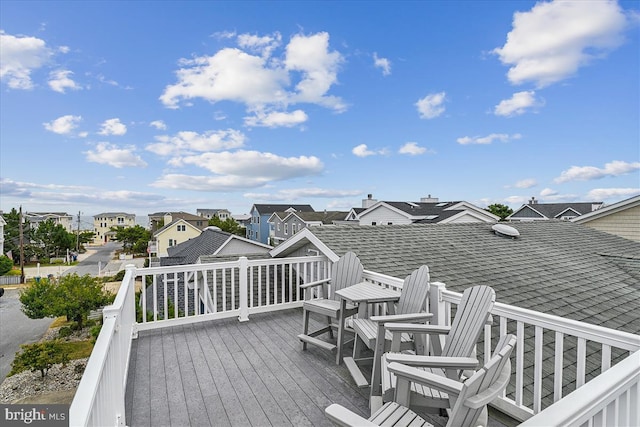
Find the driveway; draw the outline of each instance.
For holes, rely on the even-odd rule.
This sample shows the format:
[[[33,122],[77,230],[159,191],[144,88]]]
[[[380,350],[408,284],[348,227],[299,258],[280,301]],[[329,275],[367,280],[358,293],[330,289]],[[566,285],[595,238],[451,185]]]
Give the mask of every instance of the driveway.
[[[29,319],[21,310],[21,304],[19,300],[20,289],[5,289],[5,293],[0,299],[0,383],[3,381],[11,369],[11,364],[14,358],[16,352],[20,349],[20,345],[35,342],[39,340],[47,330],[53,319],[49,318],[43,319]]]

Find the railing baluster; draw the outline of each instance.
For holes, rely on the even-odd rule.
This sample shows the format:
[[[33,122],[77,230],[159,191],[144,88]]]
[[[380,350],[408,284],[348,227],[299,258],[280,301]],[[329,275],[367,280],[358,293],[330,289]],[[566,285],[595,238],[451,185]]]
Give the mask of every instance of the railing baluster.
[[[524,360],[524,323],[518,320],[517,325],[517,330],[516,334],[517,338],[516,351],[516,370],[515,401],[517,406],[522,406],[523,398],[523,382]]]
[[[585,379],[586,359],[586,340],[583,338],[578,338],[577,343],[577,357],[576,380],[576,388],[581,387],[584,383]]]
[[[541,411],[541,407],[542,375],[543,331],[542,327],[536,325],[535,330],[534,364],[534,385],[533,410],[535,414]]]
[[[555,343],[554,366],[554,402],[556,402],[562,398],[563,390],[562,391],[563,383],[563,366],[564,356],[563,358],[564,350],[564,334],[560,332],[555,332]]]
[[[605,372],[607,370],[611,367],[611,346],[609,345],[603,344],[602,346],[601,367],[601,372]]]

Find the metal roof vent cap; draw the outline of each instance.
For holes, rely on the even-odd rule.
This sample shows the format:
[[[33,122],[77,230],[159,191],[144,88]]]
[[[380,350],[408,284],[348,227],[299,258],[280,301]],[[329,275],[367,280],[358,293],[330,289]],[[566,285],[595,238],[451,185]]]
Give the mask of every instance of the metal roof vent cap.
[[[492,230],[494,231],[496,235],[509,238],[515,239],[519,237],[520,235],[519,231],[513,227],[503,224],[497,223],[492,226]]]
[[[203,230],[220,231],[221,231],[221,228],[220,228],[216,226],[208,226]]]

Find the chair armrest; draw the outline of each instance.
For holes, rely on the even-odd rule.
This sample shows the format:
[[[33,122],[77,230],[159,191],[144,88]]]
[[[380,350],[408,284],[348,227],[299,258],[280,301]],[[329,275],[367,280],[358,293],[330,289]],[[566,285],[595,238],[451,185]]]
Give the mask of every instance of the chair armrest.
[[[432,356],[417,355],[397,353],[386,353],[386,358],[388,362],[393,362],[400,363],[411,366],[450,369],[474,369],[478,367],[479,363],[477,359],[469,357],[454,357]]]
[[[338,404],[332,404],[325,409],[325,413],[329,419],[340,426],[349,427],[357,427],[361,426],[363,427],[376,426],[375,424],[342,406]]]
[[[431,319],[433,315],[432,313],[412,313],[408,314],[397,314],[393,315],[371,316],[370,320],[378,323],[395,322],[402,322],[419,321]]]
[[[429,325],[412,323],[388,323],[390,324],[385,324],[385,328],[391,332],[423,333],[428,334],[449,334],[450,326]]]
[[[305,289],[322,285],[323,284],[330,282],[331,279],[329,278],[325,279],[323,279],[316,281],[304,284],[299,286],[300,289]]]
[[[459,395],[462,389],[463,384],[445,377],[399,363],[391,363],[388,367],[389,371],[395,374],[396,376],[405,378],[412,382],[420,384],[427,387],[434,388],[452,395]]]

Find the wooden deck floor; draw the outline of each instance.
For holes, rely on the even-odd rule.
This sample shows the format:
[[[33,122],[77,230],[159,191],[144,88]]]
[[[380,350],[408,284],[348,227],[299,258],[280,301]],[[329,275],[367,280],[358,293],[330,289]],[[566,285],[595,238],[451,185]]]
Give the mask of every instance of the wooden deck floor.
[[[301,328],[302,310],[288,310],[281,312],[251,316],[250,322],[240,323],[235,319],[208,322],[141,333],[133,343],[126,397],[126,423],[131,426],[276,426],[314,426],[331,425],[323,411],[330,403],[339,403],[362,415],[368,414],[368,389],[357,389],[345,366],[335,366],[335,356],[311,345],[307,351],[302,351],[300,342],[296,337]]]

